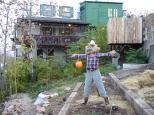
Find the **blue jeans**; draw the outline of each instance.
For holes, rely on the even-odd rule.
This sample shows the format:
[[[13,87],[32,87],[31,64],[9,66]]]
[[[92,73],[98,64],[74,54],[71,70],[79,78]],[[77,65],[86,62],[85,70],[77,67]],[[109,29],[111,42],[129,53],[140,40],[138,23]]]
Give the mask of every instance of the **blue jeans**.
[[[102,97],[106,97],[107,96],[106,91],[104,87],[103,81],[102,81],[100,72],[97,68],[97,70],[90,72],[92,71],[86,71],[88,72],[84,75],[86,76],[85,81],[84,92],[84,96],[87,97],[90,95],[90,90],[92,82],[94,82],[98,90],[100,96]]]

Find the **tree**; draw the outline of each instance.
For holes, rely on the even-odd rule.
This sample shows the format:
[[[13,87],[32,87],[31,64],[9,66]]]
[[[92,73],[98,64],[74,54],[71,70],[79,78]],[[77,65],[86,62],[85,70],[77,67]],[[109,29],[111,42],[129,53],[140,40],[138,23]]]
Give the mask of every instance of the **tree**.
[[[6,54],[7,44],[8,44],[7,42],[8,40],[11,36],[13,32],[13,27],[15,20],[15,16],[12,15],[11,17],[11,14],[15,14],[14,9],[17,9],[13,6],[15,6],[16,0],[11,0],[7,2],[3,1],[5,2],[1,2],[0,7],[0,18],[1,16],[0,23],[0,33],[1,43],[3,43],[2,47],[4,48],[3,64],[3,65],[5,69],[6,61]]]

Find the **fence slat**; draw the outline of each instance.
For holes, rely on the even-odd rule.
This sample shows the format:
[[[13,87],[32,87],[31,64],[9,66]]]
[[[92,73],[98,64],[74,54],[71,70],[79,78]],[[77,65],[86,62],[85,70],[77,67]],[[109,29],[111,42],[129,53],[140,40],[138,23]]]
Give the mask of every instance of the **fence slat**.
[[[113,18],[109,19],[108,26],[107,24],[108,28],[107,26],[108,32],[108,43],[111,44],[122,43],[120,44],[135,43],[142,43],[142,22],[141,18],[137,18],[135,17],[133,18]]]

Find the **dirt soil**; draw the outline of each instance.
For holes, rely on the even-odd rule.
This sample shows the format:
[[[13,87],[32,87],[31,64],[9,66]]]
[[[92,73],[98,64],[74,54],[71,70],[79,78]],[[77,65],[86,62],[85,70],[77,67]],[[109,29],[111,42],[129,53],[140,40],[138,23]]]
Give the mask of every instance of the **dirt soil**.
[[[109,96],[110,104],[107,106],[105,106],[104,101],[104,99],[98,96],[98,94],[94,85],[92,85],[91,96],[90,94],[89,100],[87,104],[88,105],[82,105],[83,101],[83,86],[81,87],[75,100],[71,107],[70,114],[71,115],[112,115],[136,115],[133,109],[130,105],[120,94],[115,88],[114,90],[110,83],[106,82],[105,85],[107,92]],[[111,105],[115,105],[116,109],[114,108],[111,109]]]
[[[20,115],[35,115],[37,114],[36,107],[33,103],[34,103],[35,99],[31,99],[28,95],[29,94],[23,93],[22,94],[18,94],[14,96],[15,95],[10,96],[10,99],[9,100],[5,102],[5,108],[8,109],[6,108],[12,105],[21,105],[19,106],[23,108],[23,110],[19,113],[17,114]],[[62,95],[58,95],[60,96],[56,96],[49,99],[50,104],[48,105],[50,106],[45,107],[46,111],[44,114],[40,114],[43,115],[50,115],[49,113],[51,113],[51,115],[59,115],[58,114],[59,112],[63,106],[65,102],[64,100],[64,96]],[[72,91],[74,87],[72,87],[69,91],[65,91],[65,97],[68,97]],[[1,110],[0,115],[1,115],[1,111],[2,112]],[[3,107],[4,109],[4,106]]]

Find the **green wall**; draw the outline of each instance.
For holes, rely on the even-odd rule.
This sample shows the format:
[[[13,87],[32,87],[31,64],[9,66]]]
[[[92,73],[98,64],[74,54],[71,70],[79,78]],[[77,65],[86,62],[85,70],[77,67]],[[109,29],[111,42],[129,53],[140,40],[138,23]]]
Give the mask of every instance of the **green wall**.
[[[106,25],[108,21],[109,17],[108,15],[109,15],[108,11],[110,8],[110,17],[112,14],[112,17],[122,17],[123,15],[123,5],[122,3],[106,2],[88,1],[84,1],[86,2],[82,2],[80,5],[80,19],[92,24],[92,26],[99,26]],[[118,13],[117,13],[117,16],[115,16],[116,14],[113,12],[116,12],[116,9]],[[112,12],[111,10],[112,8]]]

